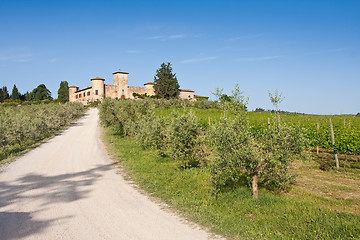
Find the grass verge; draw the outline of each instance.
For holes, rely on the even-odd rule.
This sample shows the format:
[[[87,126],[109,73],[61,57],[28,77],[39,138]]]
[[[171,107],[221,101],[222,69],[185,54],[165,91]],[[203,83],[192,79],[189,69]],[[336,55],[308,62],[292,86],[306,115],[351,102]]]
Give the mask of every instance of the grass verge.
[[[153,150],[144,150],[131,138],[124,138],[114,132],[111,128],[106,128],[103,135],[112,155],[117,158],[129,176],[143,189],[179,210],[189,219],[211,229],[214,233],[222,235],[230,239],[360,239],[360,216],[354,213],[340,212],[322,205],[324,202],[317,200],[323,196],[301,191],[299,187],[287,194],[273,193],[260,189],[259,200],[253,201],[249,187],[242,186],[223,192],[217,197],[213,196],[209,182],[210,174],[204,169],[179,169],[177,164],[169,158],[159,156]]]

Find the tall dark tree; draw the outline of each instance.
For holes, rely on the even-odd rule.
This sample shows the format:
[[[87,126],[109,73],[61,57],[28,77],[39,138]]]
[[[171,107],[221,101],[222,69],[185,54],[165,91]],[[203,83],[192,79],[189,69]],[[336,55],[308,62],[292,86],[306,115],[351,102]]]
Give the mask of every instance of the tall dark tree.
[[[68,82],[66,81],[61,81],[60,86],[58,90],[58,100],[61,102],[68,102],[69,100],[69,91]]]
[[[50,89],[49,91],[44,84],[41,84],[31,92],[31,99],[34,100],[43,100],[47,99],[52,100]]]
[[[175,97],[176,95],[179,91],[179,86],[176,75],[172,73],[172,69],[171,64],[170,62],[166,63],[168,64],[162,63],[160,68],[156,70],[156,74],[154,77],[154,84],[155,82],[154,88],[156,95],[161,98],[165,98],[167,99]]]
[[[14,83],[14,85],[12,90],[11,99],[12,100],[19,100],[20,98],[20,94],[18,90],[18,89]]]
[[[6,86],[3,86],[0,90],[0,102],[4,102],[2,101],[9,99],[9,94]]]

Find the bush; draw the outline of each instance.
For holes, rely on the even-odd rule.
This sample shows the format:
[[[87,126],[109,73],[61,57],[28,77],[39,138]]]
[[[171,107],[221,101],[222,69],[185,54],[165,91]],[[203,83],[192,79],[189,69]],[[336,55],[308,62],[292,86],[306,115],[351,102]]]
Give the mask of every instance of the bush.
[[[165,123],[157,117],[156,118],[155,113],[154,111],[150,111],[150,112],[142,117],[139,121],[139,122],[138,126],[139,130],[136,135],[137,140],[140,145],[145,148],[150,148],[154,149],[158,151],[162,154],[164,154],[165,128]]]
[[[166,132],[166,154],[176,161],[179,162],[182,167],[193,167],[199,165],[199,159],[196,153],[195,148],[197,142],[197,138],[199,134],[199,130],[197,126],[196,116],[191,112],[185,112],[184,114],[180,115],[174,112],[173,115],[172,122],[170,123]]]

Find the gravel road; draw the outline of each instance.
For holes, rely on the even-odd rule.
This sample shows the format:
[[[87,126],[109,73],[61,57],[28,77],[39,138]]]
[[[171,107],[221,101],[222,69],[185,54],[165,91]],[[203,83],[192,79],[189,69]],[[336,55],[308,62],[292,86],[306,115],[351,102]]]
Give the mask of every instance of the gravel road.
[[[155,203],[132,187],[117,171],[108,157],[99,138],[100,129],[97,109],[91,109],[80,120],[67,130],[23,156],[1,170],[0,177],[0,239],[144,239],[208,239],[213,236],[193,224],[189,224],[174,214],[164,210],[159,204]]]

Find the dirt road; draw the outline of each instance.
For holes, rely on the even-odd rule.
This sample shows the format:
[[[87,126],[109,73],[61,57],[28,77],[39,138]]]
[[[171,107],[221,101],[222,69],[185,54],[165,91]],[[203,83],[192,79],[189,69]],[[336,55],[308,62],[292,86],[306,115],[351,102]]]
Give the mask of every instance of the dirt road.
[[[86,115],[70,128],[41,146],[28,153],[3,169],[0,174],[0,239],[143,239],[208,239],[210,235],[194,226],[186,223],[178,217],[161,209],[159,205],[154,203],[137,191],[117,173],[111,162],[106,155],[99,138],[98,109],[91,109]]]

